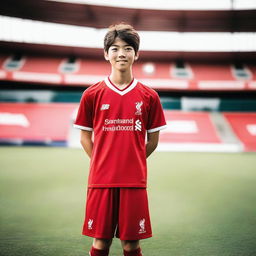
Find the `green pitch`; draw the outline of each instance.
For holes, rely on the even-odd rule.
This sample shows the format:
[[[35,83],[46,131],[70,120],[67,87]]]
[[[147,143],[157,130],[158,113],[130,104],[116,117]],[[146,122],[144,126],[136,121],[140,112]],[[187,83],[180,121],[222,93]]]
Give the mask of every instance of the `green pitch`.
[[[141,242],[145,256],[250,256],[256,255],[256,154],[250,153],[239,154],[183,153],[154,153],[148,161],[149,171],[149,196],[154,237]],[[0,255],[9,256],[79,256],[86,255],[91,243],[91,239],[81,235],[81,228],[83,223],[88,164],[88,159],[82,151],[77,149],[32,147],[0,147],[1,205],[1,242]],[[112,247],[110,255],[122,256],[119,241],[115,240]]]

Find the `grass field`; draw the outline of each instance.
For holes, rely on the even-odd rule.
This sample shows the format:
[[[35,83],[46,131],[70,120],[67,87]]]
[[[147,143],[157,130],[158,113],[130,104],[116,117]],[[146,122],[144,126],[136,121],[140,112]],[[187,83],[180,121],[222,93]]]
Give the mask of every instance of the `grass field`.
[[[149,196],[154,238],[142,241],[142,248],[145,256],[250,256],[256,255],[256,154],[250,153],[237,154],[195,153],[168,153],[158,152],[153,154],[148,161],[149,173]],[[80,235],[83,222],[88,166],[89,162],[82,150],[61,148],[27,147],[0,147],[1,207],[1,242],[0,255],[9,256],[79,256],[86,255],[91,243],[91,239]],[[122,256],[119,240],[114,240],[110,255]]]

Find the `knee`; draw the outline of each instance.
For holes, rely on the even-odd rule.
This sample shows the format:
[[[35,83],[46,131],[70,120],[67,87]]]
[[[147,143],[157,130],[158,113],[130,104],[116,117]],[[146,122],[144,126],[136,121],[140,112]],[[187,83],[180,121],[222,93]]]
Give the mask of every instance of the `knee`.
[[[100,250],[104,250],[109,249],[110,245],[111,247],[112,239],[100,239],[94,238],[93,245],[93,247]]]
[[[128,252],[133,251],[139,248],[139,240],[124,240],[122,241],[121,241],[123,249]]]

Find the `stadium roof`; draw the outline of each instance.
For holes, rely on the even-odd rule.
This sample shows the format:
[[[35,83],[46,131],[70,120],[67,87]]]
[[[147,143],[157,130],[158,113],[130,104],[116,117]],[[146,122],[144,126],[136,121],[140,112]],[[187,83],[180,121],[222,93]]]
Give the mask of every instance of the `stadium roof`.
[[[54,45],[75,47],[94,48],[102,49],[103,45],[103,39],[107,29],[99,29],[43,22],[34,21],[0,16],[0,28],[2,32],[0,35],[0,40],[5,41],[25,43]],[[139,33],[141,37],[141,45],[140,49],[146,51],[169,51],[198,52],[225,52],[229,51],[234,52],[245,52],[256,51],[256,33],[229,33],[225,32],[213,33],[192,33],[144,31],[140,31]]]
[[[217,1],[207,0],[168,0],[157,0],[139,1],[135,0],[127,1],[117,1],[113,0],[109,1],[95,0],[97,1],[65,0],[51,1],[39,0],[25,0],[21,1],[17,0],[1,0],[0,15],[50,22],[98,28],[103,28],[107,27],[111,24],[122,21],[132,24],[137,30],[191,32],[251,32],[256,31],[256,1],[240,0],[221,0]]]
[[[108,1],[110,0],[46,0],[48,1],[68,3],[99,5],[100,6],[107,6],[125,8],[147,9],[164,10],[231,10],[256,9],[256,2],[253,0],[223,0],[219,1],[205,0],[167,0],[169,1],[163,0],[132,0],[126,1],[114,0]]]
[[[1,1],[0,18],[0,50],[6,52],[18,51],[29,52],[74,55],[97,57],[102,57],[102,43],[106,28],[111,24],[122,21],[132,24],[141,34],[141,57],[152,58],[196,58],[214,58],[218,59],[233,58],[237,56],[248,59],[255,59],[256,51],[256,2],[247,0],[229,0],[217,1],[199,0],[167,1],[161,0],[155,1],[151,0],[145,1],[118,1],[114,0],[108,1],[99,0],[91,1],[71,0],[59,1],[47,0],[25,0],[21,1],[15,0]]]

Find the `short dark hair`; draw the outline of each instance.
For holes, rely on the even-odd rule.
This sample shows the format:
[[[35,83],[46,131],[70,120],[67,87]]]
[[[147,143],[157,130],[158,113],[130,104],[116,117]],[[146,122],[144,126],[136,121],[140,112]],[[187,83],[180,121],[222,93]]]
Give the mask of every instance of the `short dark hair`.
[[[122,23],[111,25],[108,30],[104,38],[104,49],[107,53],[110,47],[114,42],[117,37],[124,41],[129,45],[132,46],[135,51],[136,55],[139,49],[140,39],[140,38],[136,30],[130,25],[122,22]]]

